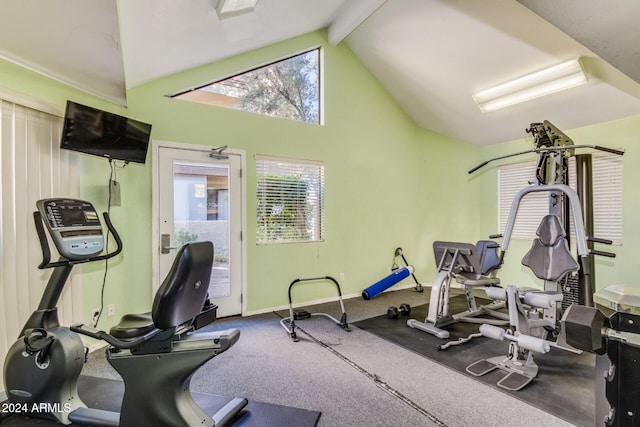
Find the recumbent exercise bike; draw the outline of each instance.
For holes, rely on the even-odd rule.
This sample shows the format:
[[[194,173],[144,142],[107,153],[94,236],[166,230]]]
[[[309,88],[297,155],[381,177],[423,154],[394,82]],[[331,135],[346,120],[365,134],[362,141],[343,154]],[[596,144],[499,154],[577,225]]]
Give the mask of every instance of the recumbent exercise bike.
[[[193,332],[192,322],[201,314],[207,295],[213,259],[213,246],[211,242],[190,243],[179,249],[171,269],[155,296],[150,315],[126,315],[109,333],[80,324],[69,327],[59,326],[57,304],[71,271],[76,264],[110,259],[122,251],[122,243],[106,212],[103,219],[118,247],[112,252],[102,255],[105,240],[99,218],[90,202],[71,199],[48,199],[38,201],[34,218],[43,253],[43,261],[38,268],[54,268],[38,307],[31,315],[7,355],[4,366],[4,379],[9,402],[26,410],[24,415],[51,419],[66,425],[73,423],[100,426],[219,426],[229,422],[248,404],[245,398],[235,398],[211,417],[194,402],[189,389],[191,379],[196,370],[213,357],[225,351],[237,342],[241,331],[237,329],[215,332]],[[124,379],[125,390],[120,413],[87,408],[78,393],[77,384],[85,359],[85,349],[79,334],[108,342],[107,360]],[[61,257],[57,262],[50,262],[50,248],[43,222]],[[49,412],[28,411],[43,404],[50,408]]]

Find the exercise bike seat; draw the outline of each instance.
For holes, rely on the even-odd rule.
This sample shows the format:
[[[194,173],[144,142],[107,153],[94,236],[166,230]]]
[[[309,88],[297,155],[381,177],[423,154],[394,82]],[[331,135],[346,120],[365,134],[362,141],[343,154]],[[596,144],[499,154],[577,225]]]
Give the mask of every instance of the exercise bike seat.
[[[207,361],[230,348],[238,341],[241,332],[237,329],[206,332],[193,332],[192,323],[202,311],[207,296],[213,260],[213,246],[211,242],[198,242],[184,245],[178,250],[172,267],[155,295],[151,313],[127,315],[108,334],[82,325],[73,327],[72,330],[106,341],[111,345],[107,350],[107,360],[123,378],[125,389],[121,410],[120,426],[154,427],[161,425],[181,426],[210,425],[220,426],[237,414],[248,402],[243,398],[236,398],[211,417],[197,405],[190,394],[189,385],[194,372]],[[167,392],[154,394],[153,400],[148,398],[150,390],[162,390]]]
[[[182,326],[189,326],[201,312],[207,298],[213,257],[213,246],[211,242],[198,242],[182,246],[178,251],[171,269],[155,295],[151,313],[129,314],[123,316],[118,324],[111,328],[109,334],[101,331],[93,331],[101,335],[95,338],[103,339],[117,349],[131,348],[135,349],[144,345],[159,335],[164,339],[172,335]],[[87,327],[74,325],[71,330],[89,335]]]
[[[149,332],[155,328],[155,325],[153,321],[151,312],[146,313],[134,314],[127,314],[122,317],[117,325],[113,326],[109,332],[113,337],[124,340],[136,338]]]

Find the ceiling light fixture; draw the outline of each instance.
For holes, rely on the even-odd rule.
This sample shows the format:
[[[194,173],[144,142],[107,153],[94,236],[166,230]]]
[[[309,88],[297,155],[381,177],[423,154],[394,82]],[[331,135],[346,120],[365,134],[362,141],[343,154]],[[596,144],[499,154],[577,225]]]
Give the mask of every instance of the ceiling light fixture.
[[[252,12],[257,4],[258,0],[219,0],[216,10],[218,15],[221,19],[243,14]]]
[[[478,92],[472,96],[475,102],[484,113],[496,110],[519,103],[561,91],[584,84],[589,81],[579,58],[573,60],[539,71],[491,88]]]

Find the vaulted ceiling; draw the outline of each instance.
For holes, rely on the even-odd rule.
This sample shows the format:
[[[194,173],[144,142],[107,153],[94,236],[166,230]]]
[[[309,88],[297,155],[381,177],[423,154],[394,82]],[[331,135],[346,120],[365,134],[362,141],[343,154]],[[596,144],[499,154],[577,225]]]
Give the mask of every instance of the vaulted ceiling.
[[[0,5],[0,57],[19,64],[116,103],[126,105],[126,89],[163,76],[219,60],[326,27],[330,44],[346,43],[411,118],[420,126],[461,140],[482,145],[522,138],[529,123],[549,120],[563,130],[619,119],[640,113],[640,1],[618,0],[614,3],[595,0],[260,0],[253,13],[220,20],[215,10],[219,0],[4,0]],[[472,100],[471,93],[580,56],[589,76],[589,84],[490,113],[482,113]]]

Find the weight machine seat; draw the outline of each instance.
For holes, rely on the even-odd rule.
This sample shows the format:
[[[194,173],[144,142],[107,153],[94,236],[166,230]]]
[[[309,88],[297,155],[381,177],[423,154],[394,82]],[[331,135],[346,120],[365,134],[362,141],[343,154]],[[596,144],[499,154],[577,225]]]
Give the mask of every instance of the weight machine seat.
[[[456,277],[456,281],[464,286],[473,287],[481,287],[496,286],[500,284],[500,279],[494,276],[501,267],[501,263],[498,251],[499,245],[495,242],[491,240],[480,240],[475,245],[476,251],[470,254],[476,259],[476,264],[472,269],[477,269],[477,272],[460,272]]]
[[[162,330],[173,329],[190,322],[200,313],[207,297],[213,259],[213,244],[209,241],[186,244],[179,249],[170,271],[155,295],[151,313],[137,314],[128,314],[122,317],[119,323],[110,330],[110,335],[119,339],[128,340],[140,337],[156,328]]]
[[[556,215],[546,215],[542,220],[536,232],[538,238],[533,241],[532,246],[522,260],[522,264],[530,268],[537,278],[548,281],[558,281],[568,273],[579,269],[579,265],[573,257],[568,247],[565,231]]]

